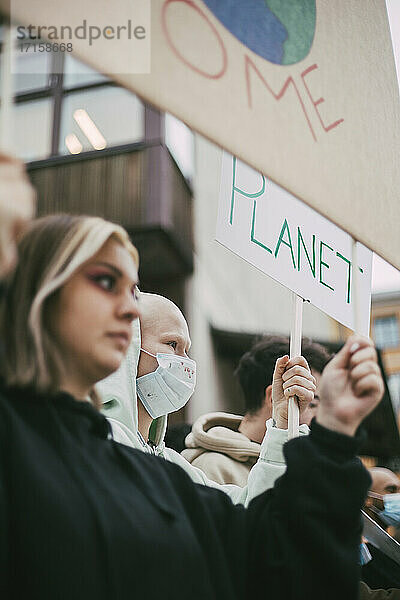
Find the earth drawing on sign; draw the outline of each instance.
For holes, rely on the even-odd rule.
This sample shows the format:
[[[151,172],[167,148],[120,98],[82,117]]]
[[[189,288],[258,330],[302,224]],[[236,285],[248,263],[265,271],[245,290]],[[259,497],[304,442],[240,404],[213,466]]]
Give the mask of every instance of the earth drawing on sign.
[[[316,5],[315,0],[248,0],[244,2],[235,0],[203,0],[214,15],[237,39],[258,55],[272,63],[282,65],[292,65],[304,59],[310,51],[313,42],[316,22]]]

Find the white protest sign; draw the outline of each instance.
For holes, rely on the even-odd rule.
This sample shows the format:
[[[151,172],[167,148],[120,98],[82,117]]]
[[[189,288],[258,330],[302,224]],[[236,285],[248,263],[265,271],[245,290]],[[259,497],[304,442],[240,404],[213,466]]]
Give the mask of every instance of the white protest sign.
[[[226,152],[223,159],[216,239],[229,249],[344,325],[354,330],[354,302],[352,256],[352,237],[289,193]],[[357,254],[360,277],[357,304],[359,322],[364,331],[369,331],[372,260],[372,252],[358,243]]]
[[[162,110],[173,114],[192,128],[265,174],[400,269],[399,202],[400,107],[397,81],[386,6],[383,0],[290,0],[283,1],[235,0],[70,0],[0,0],[0,9],[16,23],[21,50],[33,50],[33,42],[48,42],[48,47],[82,60]],[[36,59],[17,61],[28,65],[31,73],[43,63]],[[71,61],[71,70],[80,65]]]

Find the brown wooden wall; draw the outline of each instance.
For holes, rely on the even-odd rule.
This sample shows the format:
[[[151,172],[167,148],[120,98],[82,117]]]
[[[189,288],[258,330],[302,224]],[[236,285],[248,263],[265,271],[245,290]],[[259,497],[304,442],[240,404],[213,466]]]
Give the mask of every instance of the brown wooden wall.
[[[43,215],[57,212],[96,215],[120,224],[128,230],[139,250],[141,259],[141,278],[153,282],[170,277],[181,277],[191,272],[193,248],[192,213],[192,202],[191,191],[177,166],[165,146],[159,143],[122,151],[91,153],[85,156],[63,157],[30,165],[29,170],[30,177],[38,192],[38,215]]]

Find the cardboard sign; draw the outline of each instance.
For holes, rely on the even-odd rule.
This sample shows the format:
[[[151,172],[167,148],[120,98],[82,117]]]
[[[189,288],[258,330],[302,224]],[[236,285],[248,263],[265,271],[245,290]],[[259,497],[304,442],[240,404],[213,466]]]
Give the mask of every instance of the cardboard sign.
[[[354,329],[354,305],[352,257],[352,237],[283,189],[232,156],[225,153],[223,159],[216,239],[225,246],[347,327]],[[359,277],[360,283],[358,305],[360,324],[365,332],[369,330],[372,265],[372,252],[358,243]]]
[[[400,269],[400,204],[398,200],[400,185],[400,102],[388,19],[384,0],[292,0],[286,3],[275,0],[238,2],[233,0],[151,0],[151,28],[142,12],[143,0],[86,0],[84,4],[78,0],[0,0],[1,9],[11,13],[13,21],[28,28],[28,43],[38,42],[38,32],[52,43],[72,44],[72,54],[110,76],[154,105],[173,114],[298,197]],[[139,74],[138,53],[147,61],[151,39],[151,68],[148,74]]]
[[[188,125],[258,170],[321,213],[395,266],[400,269],[400,204],[398,200],[400,185],[400,102],[387,12],[384,0],[293,0],[289,2],[245,0],[144,0],[151,8],[151,28],[147,27],[145,15],[141,13],[143,0],[86,0],[84,4],[79,0],[0,0],[0,8],[29,33],[25,43],[39,42],[37,35],[55,44],[60,42],[70,44],[72,54],[135,92],[147,101],[176,116]],[[138,51],[147,66],[151,39],[151,68],[148,74],[139,74]]]

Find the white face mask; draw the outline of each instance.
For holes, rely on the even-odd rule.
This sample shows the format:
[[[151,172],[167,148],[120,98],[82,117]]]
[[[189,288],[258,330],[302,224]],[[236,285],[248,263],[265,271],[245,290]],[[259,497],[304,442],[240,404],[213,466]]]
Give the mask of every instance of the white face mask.
[[[188,401],[194,392],[196,381],[196,364],[194,360],[184,357],[166,353],[158,353],[154,355],[147,351],[141,348],[142,351],[156,358],[159,366],[155,371],[140,377],[136,380],[138,396],[149,415],[154,419],[178,410],[182,408]]]
[[[379,515],[385,523],[389,526],[393,526],[400,527],[400,493],[395,493],[393,494],[385,494],[383,497],[384,506],[384,510],[379,513]]]

